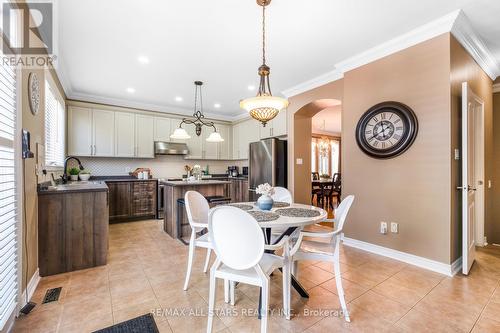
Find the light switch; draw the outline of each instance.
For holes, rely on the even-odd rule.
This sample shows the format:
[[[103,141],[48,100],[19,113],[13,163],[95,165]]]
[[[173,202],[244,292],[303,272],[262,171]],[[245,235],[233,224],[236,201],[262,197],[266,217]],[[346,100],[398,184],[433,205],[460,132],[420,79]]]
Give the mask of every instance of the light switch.
[[[455,160],[459,160],[460,158],[460,151],[459,149],[455,149],[454,152],[454,158]]]
[[[296,161],[297,166],[298,165],[302,165],[303,163],[303,159],[301,158],[297,158]]]

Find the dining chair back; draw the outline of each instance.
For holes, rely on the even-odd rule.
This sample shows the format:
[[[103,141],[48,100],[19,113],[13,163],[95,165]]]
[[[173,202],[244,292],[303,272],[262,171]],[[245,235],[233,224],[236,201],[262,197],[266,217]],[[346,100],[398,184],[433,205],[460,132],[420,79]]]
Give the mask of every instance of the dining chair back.
[[[320,179],[319,174],[318,172],[312,172],[312,180],[318,180]]]
[[[198,233],[204,230],[208,227],[208,221],[209,205],[205,197],[198,192],[194,191],[186,191],[184,199],[188,221],[191,228],[191,232],[189,244],[188,259],[187,269],[184,286],[183,290],[187,290],[192,269],[195,252],[195,247],[207,248],[207,252],[205,261],[204,272],[207,272],[210,259],[212,245],[208,236],[208,232],[198,237]]]
[[[354,195],[349,195],[343,200],[335,211],[334,224],[336,231],[341,231],[343,228],[347,215],[354,200]]]
[[[185,203],[188,221],[192,228],[207,227],[208,223],[208,214],[210,208],[208,202],[203,195],[198,192],[194,191],[187,191],[185,194]]]
[[[274,187],[275,193],[271,196],[274,201],[281,202],[285,202],[291,204],[293,203],[293,200],[291,192],[287,189],[283,187]]]
[[[210,214],[209,223],[209,235],[218,258],[224,264],[231,268],[238,270],[244,270],[255,266],[260,260],[264,252],[264,238],[262,230],[255,219],[249,214],[239,208],[228,206],[216,207]]]

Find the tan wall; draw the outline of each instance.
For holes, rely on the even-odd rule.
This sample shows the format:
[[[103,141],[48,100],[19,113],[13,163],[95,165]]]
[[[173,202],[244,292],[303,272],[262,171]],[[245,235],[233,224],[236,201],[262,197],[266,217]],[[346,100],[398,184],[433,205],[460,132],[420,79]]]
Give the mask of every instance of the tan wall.
[[[451,119],[452,127],[451,150],[461,147],[461,110],[462,82],[468,82],[469,86],[484,102],[485,144],[485,184],[492,178],[493,117],[492,112],[492,81],[468,53],[452,35],[450,40],[451,86]],[[452,181],[450,189],[452,201],[451,213],[452,261],[458,259],[461,255],[461,192],[456,190],[456,187],[461,185],[461,161],[452,160],[451,165],[452,177]],[[491,204],[492,190],[485,187],[485,232],[487,236],[492,223]]]
[[[343,89],[343,80],[337,80],[307,92],[294,96],[289,99],[290,104],[287,110],[288,117],[287,122],[294,125],[288,127],[288,148],[289,156],[288,163],[289,167],[288,182],[288,186],[294,196],[294,201],[302,203],[309,204],[311,199],[311,167],[310,162],[311,130],[312,126],[311,117],[318,112],[332,105],[332,102],[337,103],[342,101]],[[302,158],[303,162],[302,166],[296,165],[296,158]]]
[[[343,195],[353,194],[357,197],[344,232],[347,237],[390,248],[445,263],[450,263],[450,156],[450,134],[449,35],[445,34],[346,73],[344,77],[344,94],[342,119],[343,177]],[[372,106],[383,101],[400,101],[413,109],[419,121],[419,131],[413,146],[403,154],[393,159],[379,160],[369,157],[360,150],[355,139],[355,128],[362,114]],[[383,235],[379,233],[380,221],[399,223],[399,233]]]
[[[493,160],[492,171],[493,185],[490,202],[491,214],[490,216],[489,227],[487,231],[488,242],[493,243],[500,244],[500,205],[498,204],[500,200],[500,187],[498,183],[500,180],[500,93],[495,93],[493,96],[493,151],[493,155],[492,162]],[[496,80],[500,82],[500,79]]]
[[[28,70],[26,69],[22,71],[21,83],[22,107],[22,128],[28,130],[31,136],[31,149],[35,154],[35,158],[25,160],[25,167],[24,171],[25,177],[25,182],[24,187],[25,195],[26,229],[23,228],[23,242],[26,238],[26,247],[23,243],[23,248],[22,290],[25,290],[26,285],[35,273],[38,267],[38,211],[37,184],[50,179],[50,174],[46,176],[40,175],[38,177],[35,171],[36,155],[36,147],[37,143],[44,145],[45,127],[45,101],[44,97],[45,85],[45,70]],[[30,110],[28,92],[28,77],[31,72],[36,72],[40,83],[40,108],[38,115],[33,115]],[[63,97],[65,96],[54,70],[52,76],[55,80]],[[43,159],[44,155],[39,157]]]

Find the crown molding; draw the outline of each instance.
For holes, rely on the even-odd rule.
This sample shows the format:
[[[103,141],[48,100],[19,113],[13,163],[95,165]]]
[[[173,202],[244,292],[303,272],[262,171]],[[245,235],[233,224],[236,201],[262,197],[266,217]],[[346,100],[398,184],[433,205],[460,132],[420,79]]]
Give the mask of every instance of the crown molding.
[[[496,83],[498,84],[494,84],[493,87],[493,93],[500,93],[500,83]]]
[[[193,110],[176,106],[156,104],[146,103],[123,99],[100,96],[73,92],[67,96],[69,99],[77,101],[94,103],[129,108],[131,108],[148,111],[153,111],[163,113],[176,114],[189,117],[193,115]],[[230,121],[234,121],[236,117],[204,112],[205,117],[215,120]]]
[[[500,75],[500,66],[498,62],[494,57],[480,36],[475,33],[471,24],[464,12],[460,11],[458,16],[451,30],[452,34],[474,59],[478,64],[493,81]]]
[[[326,73],[292,87],[283,91],[283,94],[288,98],[315,88],[343,77],[346,72],[380,59],[446,33],[452,33],[453,35],[488,75],[494,81],[500,74],[500,66],[491,53],[484,42],[474,31],[467,17],[462,10],[457,10],[379,45],[340,62],[334,65],[334,69]]]
[[[336,69],[333,70],[326,73],[304,82],[283,91],[282,92],[283,95],[288,98],[302,93],[308,91],[312,89],[343,78],[343,72],[341,72]]]

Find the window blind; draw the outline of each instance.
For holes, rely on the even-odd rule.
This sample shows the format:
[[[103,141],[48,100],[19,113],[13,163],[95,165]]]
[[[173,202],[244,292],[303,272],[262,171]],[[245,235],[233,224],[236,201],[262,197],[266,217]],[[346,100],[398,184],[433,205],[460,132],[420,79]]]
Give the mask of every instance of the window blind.
[[[64,133],[65,121],[65,106],[63,101],[55,91],[53,86],[49,80],[45,80],[45,165],[51,167],[62,167],[64,162],[65,132]]]
[[[16,190],[14,139],[16,135],[16,74],[15,69],[4,64],[0,68],[0,329],[1,331],[17,305],[18,284],[17,274],[18,276],[17,241],[17,213]]]

